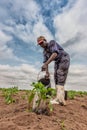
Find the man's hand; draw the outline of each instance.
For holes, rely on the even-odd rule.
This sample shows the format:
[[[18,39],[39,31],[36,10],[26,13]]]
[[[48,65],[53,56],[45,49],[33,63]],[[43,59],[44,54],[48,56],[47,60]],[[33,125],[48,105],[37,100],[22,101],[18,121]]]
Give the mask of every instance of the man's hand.
[[[41,70],[44,71],[46,71],[48,67],[48,66],[45,62],[44,65],[43,65]]]

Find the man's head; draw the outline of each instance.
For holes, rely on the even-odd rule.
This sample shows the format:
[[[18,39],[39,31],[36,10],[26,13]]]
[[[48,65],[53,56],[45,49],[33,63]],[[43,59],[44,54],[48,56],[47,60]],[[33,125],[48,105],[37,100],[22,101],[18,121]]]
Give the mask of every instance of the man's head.
[[[43,48],[45,48],[47,45],[47,41],[45,37],[43,36],[39,36],[37,39],[37,41],[38,45],[39,45]]]

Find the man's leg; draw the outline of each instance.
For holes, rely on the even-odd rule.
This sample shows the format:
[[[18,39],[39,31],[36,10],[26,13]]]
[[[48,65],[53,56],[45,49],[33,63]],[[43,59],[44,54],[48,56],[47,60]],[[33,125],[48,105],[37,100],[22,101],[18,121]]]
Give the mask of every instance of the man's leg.
[[[67,104],[65,102],[65,98],[64,100],[65,96],[64,85],[67,77],[69,65],[70,64],[69,57],[70,56],[65,56],[67,57],[63,57],[62,62],[60,62],[60,64],[54,66],[58,66],[56,67],[55,68],[55,72],[54,76],[56,85],[56,89],[57,93],[56,98],[52,101],[50,102],[53,104],[58,104],[58,103],[62,105],[63,105]]]

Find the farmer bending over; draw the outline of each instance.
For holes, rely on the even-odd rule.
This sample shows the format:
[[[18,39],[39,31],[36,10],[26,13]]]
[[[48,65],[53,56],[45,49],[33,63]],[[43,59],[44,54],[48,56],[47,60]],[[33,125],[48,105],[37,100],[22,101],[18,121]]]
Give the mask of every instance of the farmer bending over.
[[[56,41],[52,40],[49,42],[47,42],[46,38],[43,36],[41,36],[37,38],[37,42],[39,46],[43,48],[44,63],[42,67],[42,71],[46,71],[46,76],[49,76],[48,65],[50,63],[53,61],[55,61],[54,68],[54,79],[57,93],[56,91],[56,97],[53,101],[52,99],[51,102],[53,104],[59,104],[66,105],[64,97],[65,96],[64,93],[65,93],[64,90],[64,86],[67,76],[70,63],[70,59],[69,54],[64,51],[64,50]]]

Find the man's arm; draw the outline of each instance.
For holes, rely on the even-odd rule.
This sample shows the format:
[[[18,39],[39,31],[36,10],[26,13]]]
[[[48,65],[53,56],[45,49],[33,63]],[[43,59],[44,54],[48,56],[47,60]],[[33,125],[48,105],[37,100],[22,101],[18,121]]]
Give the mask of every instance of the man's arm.
[[[48,64],[54,60],[57,56],[58,55],[55,51],[50,57],[44,64],[42,67],[42,71],[45,71],[45,69],[47,73],[48,70]]]
[[[51,62],[56,58],[58,54],[57,54],[55,51],[45,63],[47,65]]]

